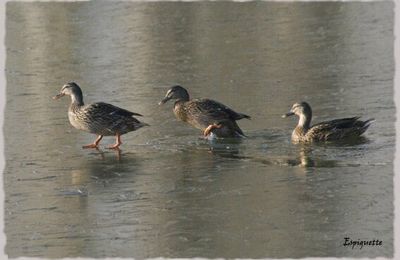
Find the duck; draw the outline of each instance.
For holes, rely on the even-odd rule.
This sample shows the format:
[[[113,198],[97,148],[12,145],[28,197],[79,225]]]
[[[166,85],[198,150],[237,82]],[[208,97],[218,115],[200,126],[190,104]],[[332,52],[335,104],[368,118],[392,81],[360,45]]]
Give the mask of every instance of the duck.
[[[248,119],[252,118],[245,114],[236,112],[222,103],[209,99],[191,99],[187,90],[183,87],[179,85],[170,87],[163,99],[159,103],[160,106],[170,100],[175,100],[173,111],[177,119],[187,123],[194,127],[203,131],[204,138],[213,135],[218,138],[228,138],[245,137],[245,135],[238,125],[236,121],[244,118]]]
[[[349,138],[356,138],[361,136],[368,128],[374,119],[372,118],[364,121],[359,119],[361,117],[354,117],[344,118],[321,122],[311,126],[312,113],[311,106],[306,102],[299,102],[292,105],[291,111],[281,116],[285,118],[290,116],[297,115],[299,119],[297,126],[293,131],[291,137],[292,142],[297,143],[304,143],[326,141],[336,141]]]
[[[85,105],[83,101],[83,96],[82,91],[78,84],[74,82],[70,82],[62,86],[60,93],[53,97],[54,101],[64,96],[70,96],[71,102],[68,111],[68,115],[69,121],[74,128],[98,135],[96,139],[93,143],[83,146],[82,148],[97,148],[103,136],[115,136],[116,138],[115,144],[108,147],[110,149],[119,149],[119,147],[122,143],[121,139],[121,135],[137,130],[142,127],[149,125],[136,119],[134,116],[142,116],[141,114],[135,113],[104,102],[98,102]]]

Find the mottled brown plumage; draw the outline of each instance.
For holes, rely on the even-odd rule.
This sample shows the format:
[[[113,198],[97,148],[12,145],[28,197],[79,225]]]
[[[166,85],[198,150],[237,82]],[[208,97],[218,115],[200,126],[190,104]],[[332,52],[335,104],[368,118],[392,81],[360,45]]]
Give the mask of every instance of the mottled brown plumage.
[[[305,101],[300,103],[294,103],[290,112],[284,115],[284,117],[295,115],[299,116],[299,120],[298,124],[292,133],[292,141],[296,143],[301,142],[308,142],[331,141],[358,137],[364,133],[370,125],[373,118],[365,121],[359,120],[361,117],[356,117],[337,119],[329,121],[326,121],[310,126],[312,115],[311,107]]]
[[[132,116],[141,116],[141,115],[115,106],[107,103],[99,102],[86,105],[83,102],[82,92],[79,86],[75,83],[71,82],[63,86],[60,93],[53,98],[57,99],[65,95],[69,95],[71,98],[71,103],[68,112],[69,121],[75,128],[81,130],[98,135],[98,137],[94,143],[84,146],[84,148],[96,148],[103,136],[116,136],[116,144],[108,148],[118,148],[121,143],[120,136],[124,134],[138,129],[148,124],[141,122]]]
[[[164,99],[159,103],[162,104],[171,99],[176,99],[173,110],[175,115],[178,119],[187,123],[203,131],[205,136],[209,135],[211,133],[215,134],[218,137],[235,137],[244,136],[244,134],[235,121],[245,118],[250,118],[250,116],[240,113],[238,113],[226,106],[216,101],[208,99],[194,99],[190,100],[187,90],[179,86],[173,86],[167,93]]]

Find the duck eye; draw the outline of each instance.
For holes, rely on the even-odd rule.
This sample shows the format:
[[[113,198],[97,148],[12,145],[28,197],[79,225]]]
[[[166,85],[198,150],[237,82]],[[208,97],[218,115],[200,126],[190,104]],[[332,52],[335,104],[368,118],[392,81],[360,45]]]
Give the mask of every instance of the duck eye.
[[[65,91],[65,90],[70,88],[70,86],[68,85],[64,85],[61,91],[61,92]]]

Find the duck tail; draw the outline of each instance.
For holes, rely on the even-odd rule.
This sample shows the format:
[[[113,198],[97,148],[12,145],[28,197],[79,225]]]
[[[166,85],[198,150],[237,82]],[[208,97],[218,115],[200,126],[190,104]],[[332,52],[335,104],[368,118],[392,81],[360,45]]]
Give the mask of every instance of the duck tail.
[[[240,137],[245,138],[249,137],[243,133],[237,133]]]
[[[373,118],[371,118],[363,122],[363,127],[367,128],[376,120]]]
[[[239,126],[238,126],[236,122],[234,122],[234,126],[235,132],[238,136],[243,137],[247,137],[243,132]]]
[[[364,133],[375,120],[374,118],[371,118],[367,120],[362,122],[361,133],[361,134]]]
[[[136,119],[134,120],[132,120],[129,124],[131,129],[137,130],[137,129],[147,126],[149,126],[149,124],[142,122]]]
[[[140,122],[141,127],[147,126],[151,126],[149,124],[142,122]]]
[[[240,128],[236,128],[235,131],[236,134],[241,137],[247,137]]]
[[[251,116],[244,114],[241,113],[240,116],[241,114],[241,118],[251,119]]]
[[[143,115],[138,113],[132,112],[131,111],[133,117],[134,116],[143,116]]]

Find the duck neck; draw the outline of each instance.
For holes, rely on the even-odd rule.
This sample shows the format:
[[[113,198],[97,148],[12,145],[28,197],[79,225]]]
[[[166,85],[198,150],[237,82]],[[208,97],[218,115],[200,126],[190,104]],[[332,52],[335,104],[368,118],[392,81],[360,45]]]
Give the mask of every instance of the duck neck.
[[[302,113],[299,117],[299,119],[298,123],[297,128],[300,128],[304,130],[302,131],[307,131],[310,127],[311,120],[311,116],[303,114]]]
[[[189,94],[186,92],[183,94],[182,95],[177,101],[179,101],[186,102],[190,100]]]
[[[176,100],[174,104],[174,108],[173,110],[176,117],[180,120],[186,122],[187,120],[187,112],[185,108],[185,101],[180,100]]]
[[[179,108],[183,105],[185,101],[184,101],[180,99],[178,101],[177,99],[174,103],[174,107],[175,109]]]
[[[186,97],[182,97],[176,100],[174,104],[174,107],[177,106],[181,105],[186,102],[189,101],[189,96],[184,96]]]
[[[82,95],[72,94],[71,97],[71,106],[80,107],[84,105],[83,99]]]

